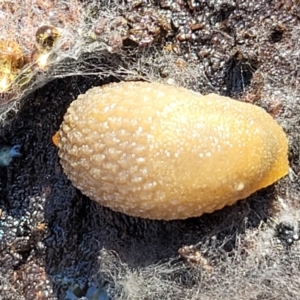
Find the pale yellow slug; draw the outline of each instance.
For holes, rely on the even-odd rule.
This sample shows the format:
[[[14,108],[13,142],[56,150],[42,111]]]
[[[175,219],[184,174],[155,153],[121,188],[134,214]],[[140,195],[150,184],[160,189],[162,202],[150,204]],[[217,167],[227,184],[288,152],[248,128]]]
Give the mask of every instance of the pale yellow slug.
[[[256,191],[270,185],[288,173],[288,143],[285,133],[269,114],[259,107],[214,94],[204,96],[183,88],[157,83],[135,82],[120,82],[90,89],[71,104],[56,136],[60,160],[64,171],[73,184],[91,199],[114,210],[133,216],[163,220],[183,219],[209,213],[247,197]]]

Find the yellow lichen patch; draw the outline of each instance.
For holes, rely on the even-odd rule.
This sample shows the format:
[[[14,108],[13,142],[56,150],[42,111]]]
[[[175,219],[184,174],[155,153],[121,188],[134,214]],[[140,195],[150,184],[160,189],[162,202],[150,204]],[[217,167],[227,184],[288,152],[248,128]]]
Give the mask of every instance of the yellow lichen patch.
[[[59,154],[64,171],[75,186],[92,199],[105,206],[130,215],[153,219],[182,219],[213,211],[247,197],[254,192],[273,183],[288,173],[287,139],[281,127],[261,108],[214,94],[204,96],[183,88],[155,83],[133,82],[124,82],[111,84],[91,89],[71,104],[58,133]]]
[[[20,46],[16,42],[7,40],[0,40],[0,93],[9,91],[12,87],[13,83],[16,79],[25,63],[25,58],[22,50]]]

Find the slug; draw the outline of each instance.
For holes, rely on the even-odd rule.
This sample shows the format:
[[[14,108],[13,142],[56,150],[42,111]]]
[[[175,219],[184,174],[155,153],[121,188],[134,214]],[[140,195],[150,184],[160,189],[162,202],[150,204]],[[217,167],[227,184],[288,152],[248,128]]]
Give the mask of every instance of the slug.
[[[262,109],[251,104],[241,102],[214,94],[204,96],[184,88],[157,83],[135,82],[120,82],[92,88],[72,102],[57,133],[53,138],[58,147],[58,152],[63,170],[74,186],[91,199],[116,211],[143,218],[168,220],[189,218],[212,212],[246,197],[258,190],[268,186],[287,174],[289,168],[287,155],[288,141],[282,128]]]

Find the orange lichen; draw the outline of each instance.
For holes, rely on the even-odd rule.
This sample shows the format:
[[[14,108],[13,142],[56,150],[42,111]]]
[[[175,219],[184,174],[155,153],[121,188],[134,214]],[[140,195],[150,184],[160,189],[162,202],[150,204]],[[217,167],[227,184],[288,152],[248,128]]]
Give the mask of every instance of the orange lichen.
[[[182,219],[213,211],[247,197],[254,192],[271,184],[288,173],[287,151],[288,147],[287,139],[281,127],[261,108],[214,94],[204,96],[183,88],[156,83],[134,82],[121,82],[91,89],[71,104],[58,133],[59,154],[64,171],[75,186],[92,199],[105,206],[129,215],[155,219]]]

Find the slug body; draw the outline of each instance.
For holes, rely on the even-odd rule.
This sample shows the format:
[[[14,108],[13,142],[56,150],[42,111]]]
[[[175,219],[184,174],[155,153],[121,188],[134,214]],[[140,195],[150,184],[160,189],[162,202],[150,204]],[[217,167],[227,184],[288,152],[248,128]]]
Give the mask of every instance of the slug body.
[[[4,146],[0,147],[0,167],[8,166],[11,162],[12,162],[13,158],[19,157],[21,156],[20,149],[20,145],[17,145],[13,146]]]
[[[58,151],[64,171],[74,185],[93,200],[116,211],[130,215],[153,219],[183,219],[209,213],[247,197],[255,191],[270,185],[288,173],[287,151],[288,147],[287,139],[281,127],[261,108],[214,94],[204,96],[183,88],[156,83],[134,82],[121,82],[93,88],[72,103],[67,112],[57,135]]]

